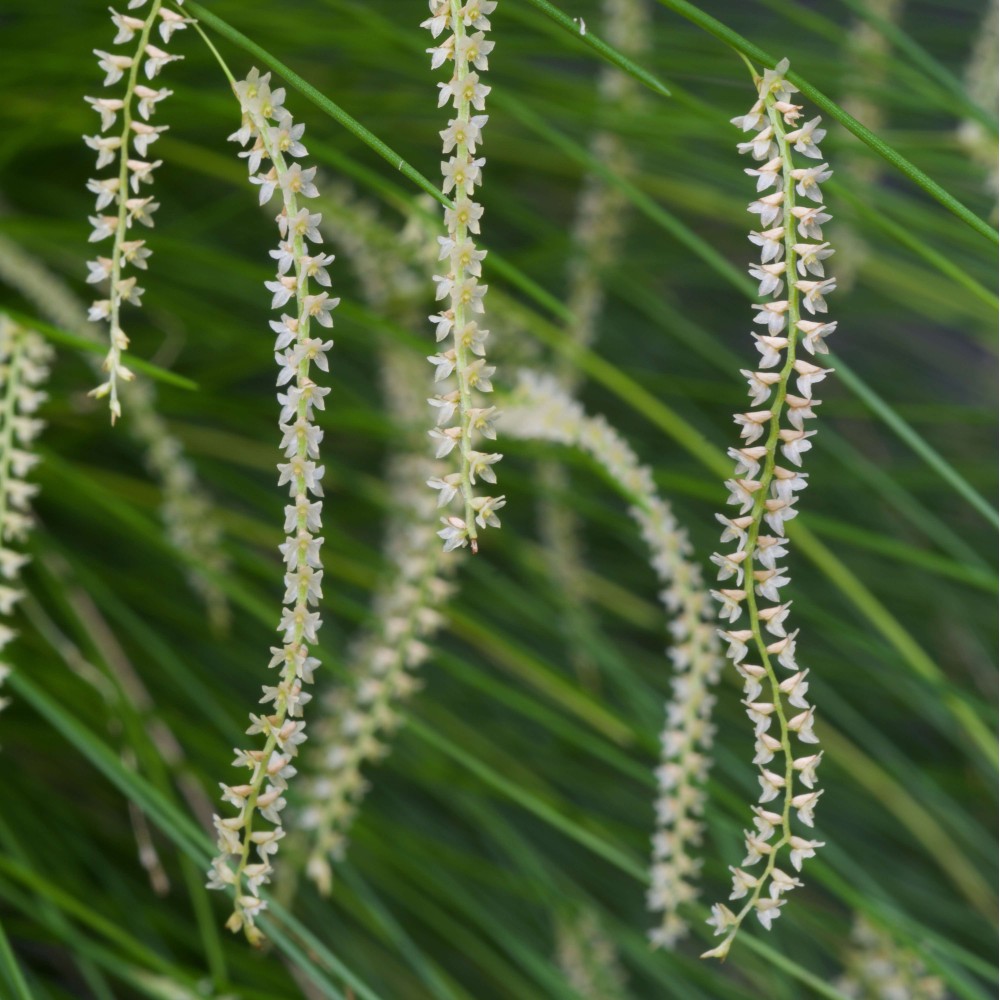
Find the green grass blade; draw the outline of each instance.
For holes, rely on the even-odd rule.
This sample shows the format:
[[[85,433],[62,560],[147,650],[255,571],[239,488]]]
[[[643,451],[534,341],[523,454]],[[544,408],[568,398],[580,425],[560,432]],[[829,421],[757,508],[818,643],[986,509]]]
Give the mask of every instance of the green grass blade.
[[[541,11],[557,25],[582,44],[589,47],[608,62],[634,78],[654,92],[663,97],[670,97],[671,93],[667,86],[653,74],[637,64],[631,59],[597,37],[581,18],[573,19],[564,13],[547,0],[528,0],[526,1]]]
[[[0,922],[0,971],[6,980],[11,993],[12,1000],[36,1000],[30,990],[11,947],[2,922]]]

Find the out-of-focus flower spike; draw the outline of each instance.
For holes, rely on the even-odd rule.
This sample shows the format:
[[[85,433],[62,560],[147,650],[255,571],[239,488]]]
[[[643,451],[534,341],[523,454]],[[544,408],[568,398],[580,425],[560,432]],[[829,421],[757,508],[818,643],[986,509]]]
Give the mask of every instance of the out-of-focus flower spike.
[[[708,593],[702,583],[700,570],[690,559],[691,547],[686,533],[656,489],[650,469],[640,463],[630,446],[602,417],[588,417],[553,377],[521,372],[517,390],[505,412],[505,429],[511,437],[546,440],[578,448],[593,457],[631,501],[629,513],[639,526],[650,552],[652,567],[664,588],[660,595],[668,614],[673,643],[668,652],[675,668],[672,699],[666,705],[666,722],[661,736],[662,758],[656,773],[658,786],[649,908],[661,916],[659,925],[650,932],[650,940],[657,947],[671,947],[688,932],[685,907],[698,896],[695,881],[701,864],[694,854],[701,837],[704,790],[714,732],[710,719],[715,697],[711,692],[718,679],[723,662]]]
[[[36,414],[47,397],[41,387],[47,380],[53,356],[52,348],[38,333],[15,324],[7,315],[0,313],[0,688],[10,670],[3,654],[4,649],[17,634],[6,621],[23,595],[19,582],[22,569],[30,559],[22,550],[31,523],[30,502],[38,488],[26,479],[39,460],[32,445],[45,424]],[[0,694],[0,711],[7,705],[8,699]]]

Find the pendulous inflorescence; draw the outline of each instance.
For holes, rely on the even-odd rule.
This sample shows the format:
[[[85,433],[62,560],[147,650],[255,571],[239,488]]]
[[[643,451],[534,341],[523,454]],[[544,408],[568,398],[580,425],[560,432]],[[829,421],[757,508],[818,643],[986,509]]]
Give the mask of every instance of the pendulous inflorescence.
[[[52,348],[39,334],[14,323],[5,315],[0,314],[0,655],[17,633],[6,623],[23,594],[19,582],[21,570],[29,561],[29,556],[14,546],[23,543],[32,524],[30,503],[39,488],[25,478],[40,459],[31,446],[45,425],[35,414],[48,395],[39,388],[47,380],[52,360]],[[8,675],[10,667],[0,658],[0,685]],[[0,695],[0,710],[6,706],[8,700]]]
[[[674,665],[673,696],[667,704],[665,724],[661,736],[661,760],[656,772],[658,788],[648,907],[661,918],[648,936],[655,947],[671,947],[689,931],[684,908],[697,898],[696,880],[701,866],[695,852],[702,839],[706,781],[711,763],[713,690],[718,681],[723,661],[718,637],[712,623],[712,604],[697,565],[691,560],[692,548],[687,534],[655,487],[651,470],[640,462],[631,447],[602,417],[588,417],[580,404],[569,396],[554,377],[521,372],[517,391],[505,415],[505,429],[511,437],[552,441],[578,448],[592,457],[630,501],[629,511],[649,549],[652,567],[664,589],[659,594],[668,615],[673,642],[667,653]]]
[[[481,82],[480,73],[488,68],[488,56],[495,45],[484,35],[490,28],[488,17],[496,7],[496,0],[430,0],[431,17],[423,22],[438,43],[429,51],[434,69],[451,62],[454,70],[448,83],[439,83],[439,107],[451,101],[455,114],[441,134],[443,141],[443,193],[455,200],[444,212],[447,234],[440,238],[439,260],[448,262],[443,274],[434,275],[437,299],[448,303],[431,320],[435,325],[438,344],[450,339],[452,346],[427,359],[435,366],[435,381],[444,382],[454,376],[453,387],[429,400],[436,411],[436,427],[430,432],[439,459],[456,452],[460,470],[430,480],[429,485],[439,491],[439,504],[445,508],[457,497],[463,512],[442,518],[443,528],[439,533],[447,550],[467,546],[478,552],[478,531],[501,526],[496,511],[504,506],[506,498],[476,495],[477,480],[496,484],[494,466],[503,455],[476,449],[480,439],[495,440],[496,407],[480,405],[479,394],[492,392],[493,367],[487,363],[485,344],[490,332],[479,325],[487,286],[479,283],[486,251],[477,248],[472,236],[479,236],[483,206],[472,199],[476,186],[481,183],[485,158],[476,156],[488,115],[482,114],[490,87]]]
[[[277,277],[265,285],[272,294],[272,308],[289,309],[270,325],[277,335],[274,348],[278,368],[282,462],[278,464],[278,486],[288,486],[290,501],[285,510],[286,541],[279,547],[285,563],[283,610],[278,628],[283,645],[271,648],[270,668],[280,671],[277,684],[264,686],[261,703],[267,705],[267,714],[252,714],[248,735],[262,737],[263,747],[250,750],[237,749],[234,765],[251,771],[246,783],[223,787],[223,799],[237,810],[236,816],[215,819],[220,853],[212,863],[209,887],[235,889],[235,907],[227,925],[234,933],[242,929],[253,945],[264,939],[254,920],[267,907],[258,890],[270,880],[273,856],[284,834],[281,817],[288,780],[297,772],[292,763],[306,737],[302,710],[312,697],[302,687],[311,682],[318,660],[310,654],[322,621],[316,607],[322,596],[321,522],[323,466],[317,463],[323,432],[315,423],[315,410],[322,410],[328,390],[312,381],[312,367],[328,372],[327,353],[333,342],[311,334],[313,321],[324,327],[332,327],[331,311],[340,301],[312,285],[330,287],[327,267],[334,257],[321,252],[320,215],[301,205],[301,199],[316,197],[315,167],[305,169],[288,159],[305,156],[302,125],[296,125],[283,105],[285,90],[270,88],[269,77],[254,69],[234,87],[244,113],[241,128],[230,138],[249,148],[239,155],[248,161],[251,182],[259,186],[262,206],[278,192],[282,205],[276,218],[281,242],[270,254],[277,261]],[[259,818],[271,825],[260,830]]]
[[[144,7],[149,0],[130,0],[126,14],[109,7],[116,32],[113,44],[133,46],[130,52],[118,53],[94,50],[100,68],[105,72],[104,86],[112,86],[126,78],[124,97],[84,98],[101,117],[101,134],[84,137],[86,144],[97,153],[97,170],[114,165],[117,171],[106,177],[89,179],[87,187],[96,197],[96,214],[88,219],[93,227],[89,242],[112,241],[110,254],[88,262],[88,283],[107,288],[107,296],[93,302],[89,315],[91,322],[108,322],[110,346],[103,365],[107,379],[90,393],[97,398],[108,397],[112,423],[120,416],[119,381],[129,382],[134,375],[121,361],[130,341],[122,329],[121,312],[123,304],[140,305],[143,292],[136,274],[126,275],[128,268],[146,270],[151,253],[144,239],[129,239],[135,224],[152,228],[158,204],[146,191],[162,161],[149,160],[149,148],[168,127],[150,124],[158,103],[173,93],[165,88],[156,89],[140,81],[141,76],[152,83],[166,63],[184,58],[164,51],[151,41],[155,27],[163,44],[168,44],[173,34],[194,21],[162,5],[162,0],[153,0],[143,16],[128,12]]]
[[[819,795],[816,772],[823,755],[813,730],[815,710],[807,699],[809,670],[801,670],[796,660],[797,630],[788,630],[790,601],[782,601],[782,588],[790,582],[787,569],[779,563],[787,556],[785,524],[796,516],[797,495],[808,484],[800,465],[816,431],[807,429],[819,403],[813,386],[831,372],[802,356],[827,353],[825,341],[837,325],[826,321],[826,295],[835,289],[835,279],[826,276],[824,261],[834,252],[822,239],[822,225],[829,221],[819,185],[832,175],[818,148],[825,133],[818,117],[802,123],[801,107],[790,100],[797,89],[787,81],[788,60],[755,78],[759,96],[750,111],[732,122],[752,136],[737,147],[760,164],[745,171],[756,179],[757,196],[747,210],[760,217],[760,227],[748,237],[761,251],[760,262],[749,266],[765,301],[754,306],[761,331],[753,333],[761,370],[743,370],[753,409],[733,417],[740,429],[741,445],[728,450],[737,467],[727,485],[732,512],[716,516],[723,525],[723,551],[713,555],[721,588],[712,592],[729,627],[721,633],[728,645],[728,655],[743,680],[744,705],[755,730],[755,758],[761,790],[751,830],[745,831],[746,855],[740,867],[732,867],[733,885],[729,900],[739,902],[738,910],[716,903],[709,923],[724,940],[702,957],[724,958],[745,917],[752,912],[768,930],[786,902],[785,894],[802,884],[796,874],[822,844],[795,831],[791,817],[811,829]]]

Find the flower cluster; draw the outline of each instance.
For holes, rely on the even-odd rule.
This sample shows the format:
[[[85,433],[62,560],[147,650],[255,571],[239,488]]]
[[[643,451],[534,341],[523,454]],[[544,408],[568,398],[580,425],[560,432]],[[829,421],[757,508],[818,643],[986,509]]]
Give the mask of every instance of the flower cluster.
[[[318,386],[311,377],[312,366],[328,372],[327,353],[333,342],[311,334],[312,320],[325,327],[332,326],[331,310],[340,302],[325,291],[313,292],[311,281],[329,287],[327,268],[334,258],[318,249],[320,215],[299,207],[299,199],[316,197],[315,167],[306,169],[285,159],[304,157],[303,130],[283,107],[284,89],[270,89],[269,77],[254,70],[234,87],[243,111],[242,126],[230,139],[250,148],[239,154],[248,161],[251,182],[259,186],[262,206],[278,191],[283,205],[276,218],[281,241],[271,255],[277,262],[277,277],[265,285],[272,294],[272,308],[291,308],[270,325],[276,334],[275,359],[279,367],[281,449],[286,460],[278,465],[278,486],[288,486],[290,502],[285,508],[286,541],[279,547],[286,565],[284,605],[279,627],[283,645],[271,649],[270,667],[279,669],[278,684],[264,686],[261,702],[270,706],[269,714],[252,715],[247,735],[263,737],[263,749],[237,750],[234,764],[252,772],[247,783],[223,787],[223,799],[237,809],[235,817],[215,819],[220,854],[212,863],[210,888],[235,888],[235,909],[227,925],[233,932],[243,929],[251,943],[259,944],[263,937],[254,920],[266,906],[258,889],[271,879],[271,858],[284,834],[281,817],[288,780],[297,772],[292,763],[306,737],[302,710],[311,697],[302,687],[311,682],[318,661],[309,653],[322,622],[318,611],[323,573],[320,558],[323,466],[317,463],[323,432],[314,422],[314,411],[322,408],[329,389]],[[254,829],[257,815],[271,823],[271,829]]]
[[[39,460],[32,450],[32,444],[45,425],[35,414],[48,396],[38,388],[48,377],[52,356],[51,347],[36,333],[17,326],[7,316],[0,314],[0,452],[0,617],[8,618],[23,594],[18,584],[21,569],[30,560],[26,554],[12,547],[12,543],[23,542],[31,526],[30,502],[39,487],[26,481],[26,476]],[[17,633],[0,620],[0,652],[4,649]],[[10,668],[0,659],[0,684],[5,680]],[[0,697],[0,710],[7,704],[7,699]]]
[[[491,392],[494,367],[487,364],[485,346],[489,333],[476,318],[484,313],[483,299],[488,287],[479,283],[486,251],[478,249],[472,237],[479,234],[483,207],[472,199],[477,184],[481,183],[484,157],[475,157],[488,116],[471,112],[483,112],[490,87],[481,82],[479,72],[488,69],[488,56],[495,45],[484,36],[491,26],[487,16],[496,8],[495,0],[430,0],[431,17],[422,23],[438,42],[430,51],[433,69],[452,61],[453,73],[449,83],[439,83],[439,107],[451,101],[456,115],[441,133],[446,161],[442,163],[444,195],[453,195],[454,203],[444,210],[447,235],[439,238],[440,260],[448,262],[443,274],[434,276],[437,300],[446,300],[448,305],[432,318],[439,343],[450,337],[452,346],[428,358],[435,367],[435,381],[442,382],[454,375],[458,386],[429,400],[436,411],[437,426],[429,433],[436,445],[436,457],[443,458],[457,449],[460,471],[432,479],[428,485],[439,491],[439,505],[444,507],[459,496],[464,512],[442,518],[443,528],[439,533],[446,551],[469,545],[474,553],[478,550],[478,530],[501,525],[496,512],[505,505],[505,497],[476,496],[477,480],[496,483],[495,466],[502,454],[475,450],[479,438],[495,440],[496,407],[477,405],[476,394]]]
[[[781,590],[790,580],[780,561],[787,555],[785,524],[796,516],[797,495],[808,482],[800,467],[815,431],[807,429],[819,403],[813,386],[832,371],[799,356],[800,345],[811,356],[826,353],[825,339],[837,325],[826,321],[826,295],[835,289],[835,279],[826,276],[824,262],[833,252],[823,240],[821,226],[830,220],[823,207],[820,184],[831,176],[817,146],[825,134],[818,116],[802,124],[800,107],[790,101],[797,89],[784,78],[789,66],[786,59],[757,79],[758,99],[748,113],[732,121],[751,137],[737,147],[760,164],[745,171],[756,179],[758,197],[748,207],[760,220],[760,230],[751,232],[749,240],[761,248],[761,261],[749,267],[766,301],[753,307],[762,330],[753,334],[760,357],[759,371],[743,370],[753,409],[733,417],[740,429],[741,447],[728,449],[737,467],[727,485],[732,513],[719,516],[725,550],[712,556],[721,585],[713,594],[730,629],[722,632],[732,661],[744,682],[744,705],[755,730],[755,758],[761,791],[754,813],[754,829],[745,832],[746,858],[733,872],[732,900],[745,900],[737,913],[718,903],[709,922],[724,940],[705,956],[724,958],[744,918],[752,911],[766,929],[778,917],[788,891],[803,884],[780,863],[797,871],[822,843],[793,833],[789,814],[810,828],[819,795],[816,772],[822,758],[813,729],[815,711],[807,699],[808,673],[796,664],[796,632],[787,627],[791,602],[782,600]],[[793,150],[805,157],[808,165],[796,166]]]
[[[414,673],[431,655],[427,642],[445,621],[439,610],[452,591],[446,576],[453,565],[435,538],[434,498],[425,488],[429,467],[439,464],[426,458],[403,454],[395,460],[390,476],[395,512],[387,532],[385,548],[390,560],[389,577],[373,603],[374,628],[356,647],[349,690],[333,688],[327,701],[328,719],[320,736],[315,756],[317,776],[308,789],[309,806],[302,815],[302,827],[315,831],[306,871],[324,894],[332,888],[331,860],[342,860],[347,846],[347,835],[369,786],[362,773],[363,766],[386,756],[390,749],[386,740],[404,721],[396,706],[420,688]]]
[[[654,946],[671,947],[688,931],[681,909],[698,896],[694,883],[701,865],[691,852],[701,841],[705,782],[711,762],[710,754],[714,731],[710,721],[714,698],[711,692],[721,673],[721,649],[712,621],[712,605],[696,564],[691,561],[692,548],[686,532],[677,522],[668,504],[658,495],[650,469],[642,464],[627,443],[602,417],[587,418],[580,404],[571,399],[552,377],[521,372],[516,396],[505,416],[505,428],[512,437],[541,439],[576,446],[594,458],[631,502],[630,514],[639,526],[650,552],[652,567],[664,589],[660,595],[669,617],[673,643],[667,652],[674,665],[673,697],[666,707],[666,722],[661,736],[662,760],[657,770],[658,792],[648,908],[663,915],[660,924],[649,933]]]
[[[117,164],[117,172],[107,177],[88,180],[87,189],[96,196],[96,214],[88,219],[93,227],[89,242],[113,241],[109,255],[88,262],[88,283],[107,287],[107,297],[96,300],[90,308],[89,320],[109,323],[109,350],[103,365],[108,379],[90,393],[97,398],[108,396],[112,423],[120,416],[119,379],[128,382],[134,375],[120,360],[129,342],[121,326],[120,314],[123,303],[140,305],[144,289],[137,284],[137,275],[124,276],[127,267],[146,271],[151,253],[143,239],[126,239],[134,223],[150,228],[158,205],[149,194],[144,196],[144,186],[152,183],[154,170],[163,162],[149,160],[149,148],[168,127],[149,124],[157,104],[173,92],[139,83],[141,65],[146,79],[152,82],[165,64],[184,57],[169,54],[149,41],[155,25],[164,44],[168,43],[173,33],[194,21],[161,5],[163,0],[154,0],[144,17],[111,10],[116,45],[130,44],[139,36],[131,55],[95,50],[100,68],[105,72],[104,86],[115,85],[128,73],[124,97],[84,98],[101,117],[101,134],[83,137],[87,145],[97,153],[97,169]],[[142,8],[148,0],[129,0],[128,11]],[[123,116],[120,130],[113,133],[119,112]]]

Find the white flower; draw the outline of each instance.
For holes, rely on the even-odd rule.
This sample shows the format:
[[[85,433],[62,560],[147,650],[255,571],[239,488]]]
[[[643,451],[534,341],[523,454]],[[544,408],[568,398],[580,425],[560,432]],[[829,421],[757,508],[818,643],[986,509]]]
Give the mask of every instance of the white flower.
[[[104,85],[108,86],[121,80],[125,71],[131,67],[133,60],[128,56],[113,54],[94,49],[94,54],[99,56],[98,65],[106,74]]]
[[[816,167],[793,169],[790,174],[796,181],[796,192],[801,196],[807,197],[816,202],[822,202],[822,195],[818,185],[829,179],[832,175],[832,171],[828,169],[828,165],[824,163]]]
[[[786,323],[786,314],[789,304],[785,299],[758,304],[754,304],[753,308],[758,310],[758,315],[754,317],[754,322],[767,325],[769,334],[773,337],[777,336],[784,330]]]
[[[784,620],[786,619],[789,612],[790,602],[766,608],[758,609],[758,616],[765,624],[767,631],[776,636],[782,636],[786,635],[783,625]]]
[[[758,879],[741,869],[732,866],[728,869],[733,873],[733,889],[729,899],[733,900],[745,897],[751,891],[757,887]]]
[[[780,907],[784,905],[785,901],[784,899],[762,896],[757,899],[754,904],[755,913],[760,923],[765,929],[770,930],[773,922],[780,914]]]
[[[784,254],[784,237],[785,233],[783,225],[761,232],[751,231],[748,238],[753,243],[761,247],[761,254],[762,264],[781,259]]]
[[[822,118],[818,116],[800,128],[786,134],[786,141],[793,143],[795,150],[810,158],[821,159],[821,154],[818,145],[826,134],[826,130],[818,128]]]
[[[781,353],[788,345],[787,337],[771,336],[753,333],[756,348],[761,354],[761,367],[766,369],[780,365],[783,359]],[[801,323],[797,324],[801,328]]]
[[[795,288],[803,294],[802,303],[810,313],[827,313],[827,307],[824,296],[836,289],[836,278],[831,278],[819,281],[805,280],[795,281]]]
[[[741,373],[748,382],[751,404],[756,406],[765,402],[771,395],[772,387],[780,381],[781,377],[778,372],[753,372],[746,369],[741,369]]]
[[[785,192],[779,191],[768,195],[764,196],[750,203],[747,210],[751,213],[760,215],[762,225],[767,226],[781,216]]]
[[[85,97],[84,99],[95,110],[101,115],[101,126],[103,131],[110,129],[114,123],[117,112],[121,110],[124,106],[124,101],[116,98],[97,98]]]
[[[825,338],[835,331],[837,326],[836,321],[828,323],[820,323],[807,320],[798,320],[797,327],[803,334],[802,343],[811,354],[824,354],[829,352],[825,342]]]
[[[812,385],[824,379],[834,369],[825,369],[798,358],[792,365],[797,375],[796,385],[803,398],[812,401]]]
[[[163,66],[171,62],[185,58],[179,55],[171,55],[155,46],[147,44],[145,51],[146,59],[144,71],[148,79],[152,79],[159,73]]]
[[[797,243],[793,248],[797,256],[796,266],[800,275],[812,274],[822,278],[826,275],[822,261],[833,255],[834,251],[828,243],[815,244],[807,243]]]
[[[813,813],[819,798],[823,792],[821,790],[801,794],[793,797],[791,801],[792,808],[796,810],[797,817],[801,822],[810,827],[814,827],[814,820]]]
[[[789,840],[791,862],[796,871],[801,871],[803,860],[814,857],[816,848],[825,846],[825,842],[813,841],[808,840],[792,835]]]
[[[780,277],[786,270],[786,263],[782,261],[775,263],[750,264],[749,269],[750,276],[760,282],[758,295],[780,294],[783,288],[783,282]]]

